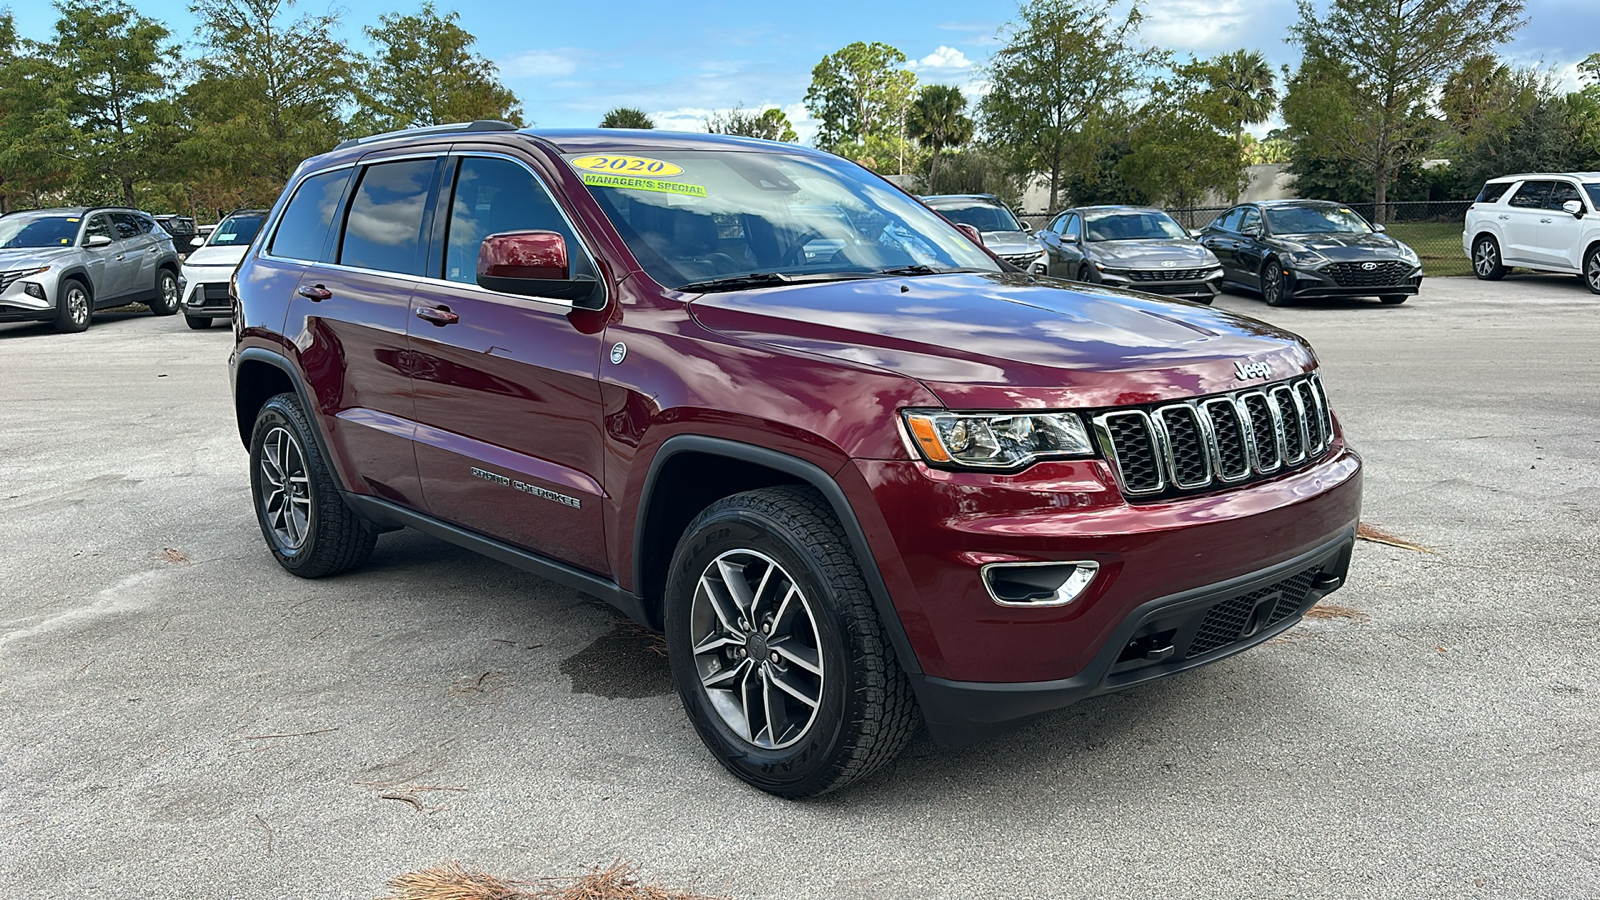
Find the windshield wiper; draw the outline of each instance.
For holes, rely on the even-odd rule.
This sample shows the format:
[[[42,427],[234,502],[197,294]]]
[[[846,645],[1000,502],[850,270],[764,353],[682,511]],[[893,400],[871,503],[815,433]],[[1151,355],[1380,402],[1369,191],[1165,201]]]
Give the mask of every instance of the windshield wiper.
[[[799,274],[772,272],[758,272],[693,282],[680,286],[678,290],[686,292],[707,292],[776,285],[862,279],[871,276],[861,272],[834,272]]]
[[[923,264],[913,264],[903,266],[887,268],[876,270],[877,275],[897,276],[901,275],[910,276],[967,273],[980,273],[988,270],[967,267],[949,268],[940,268]]]

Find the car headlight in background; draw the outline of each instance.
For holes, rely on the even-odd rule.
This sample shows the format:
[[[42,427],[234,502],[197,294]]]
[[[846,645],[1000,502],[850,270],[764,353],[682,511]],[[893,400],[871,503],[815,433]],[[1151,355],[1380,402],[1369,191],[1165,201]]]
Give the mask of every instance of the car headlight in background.
[[[1414,265],[1420,264],[1420,259],[1417,253],[1413,249],[1406,245],[1402,244],[1397,244],[1400,255],[1403,260]]]
[[[1094,456],[1094,449],[1082,419],[1074,413],[966,413],[907,410],[903,414],[907,427],[925,459],[932,464],[984,469],[1013,469],[1039,459]]]

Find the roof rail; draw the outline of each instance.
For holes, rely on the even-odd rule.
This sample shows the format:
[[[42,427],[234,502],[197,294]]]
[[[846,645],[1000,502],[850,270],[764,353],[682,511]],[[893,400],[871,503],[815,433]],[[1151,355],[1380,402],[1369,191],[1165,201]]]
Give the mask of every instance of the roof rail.
[[[341,150],[377,141],[404,136],[417,136],[433,134],[481,132],[501,132],[518,130],[518,126],[499,120],[482,119],[466,123],[454,123],[405,129],[345,140],[337,145],[334,150]]]

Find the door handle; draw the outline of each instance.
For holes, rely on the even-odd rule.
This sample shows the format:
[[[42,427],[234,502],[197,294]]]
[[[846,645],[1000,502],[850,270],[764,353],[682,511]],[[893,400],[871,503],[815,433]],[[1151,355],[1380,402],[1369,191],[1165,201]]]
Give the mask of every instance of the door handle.
[[[312,286],[303,286],[298,289],[297,293],[301,296],[309,299],[315,302],[319,302],[332,298],[332,292],[320,284]]]
[[[125,254],[119,254],[114,257],[114,261],[122,261],[126,258]]]
[[[1503,214],[1498,216],[1499,221],[1500,220],[1508,220],[1510,216]]]
[[[153,253],[159,252],[160,247],[151,247],[147,249],[147,252]]]
[[[432,308],[428,307],[421,307],[416,310],[416,316],[439,327],[459,322],[459,316],[445,307]]]
[[[1548,224],[1552,222],[1552,219],[1548,218],[1542,218],[1538,221],[1543,224]]]

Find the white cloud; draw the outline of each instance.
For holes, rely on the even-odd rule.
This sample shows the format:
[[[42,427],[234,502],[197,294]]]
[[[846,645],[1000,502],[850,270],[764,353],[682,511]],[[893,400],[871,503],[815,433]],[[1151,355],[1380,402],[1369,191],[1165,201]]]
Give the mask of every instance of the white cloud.
[[[927,69],[950,70],[959,70],[971,67],[973,63],[959,50],[952,47],[941,45],[935,51],[920,59],[908,64],[908,68],[919,71]]]
[[[497,65],[504,78],[533,78],[570,76],[577,71],[588,51],[569,48],[550,50],[529,50],[498,60]]]

